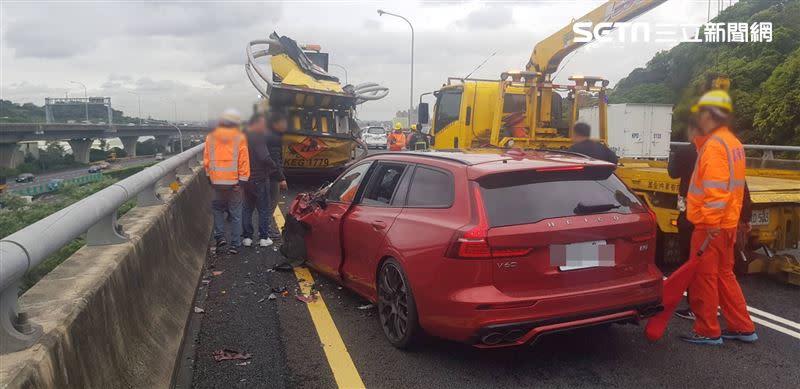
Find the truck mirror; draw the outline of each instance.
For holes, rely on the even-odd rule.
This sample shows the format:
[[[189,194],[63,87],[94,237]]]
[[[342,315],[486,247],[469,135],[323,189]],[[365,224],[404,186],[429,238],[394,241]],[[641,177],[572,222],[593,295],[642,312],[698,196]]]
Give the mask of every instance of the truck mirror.
[[[429,112],[428,103],[420,103],[418,106],[418,123],[421,124],[427,124],[429,121]]]

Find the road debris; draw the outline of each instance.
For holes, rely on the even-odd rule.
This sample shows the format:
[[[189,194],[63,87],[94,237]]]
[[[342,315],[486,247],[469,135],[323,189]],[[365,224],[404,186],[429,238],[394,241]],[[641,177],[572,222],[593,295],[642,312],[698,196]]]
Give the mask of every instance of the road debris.
[[[295,295],[296,299],[302,302],[307,303],[311,303],[316,301],[317,299],[317,295],[315,294],[312,294],[308,295]]]
[[[370,310],[375,308],[375,305],[373,304],[366,304],[364,305],[358,306],[358,308],[356,309],[363,310]]]
[[[265,301],[266,298],[263,298],[259,300],[258,299],[257,303],[261,303],[261,302]]]
[[[194,312],[197,313],[205,313],[205,310],[202,308],[195,306],[194,308]]]
[[[282,286],[278,287],[273,287],[272,290],[273,293],[282,294],[287,291],[287,288]]]
[[[249,361],[245,361],[240,363],[235,364],[238,366],[245,366],[250,364],[252,362],[248,360]],[[244,380],[245,379],[241,380],[244,381]]]
[[[251,354],[247,353],[242,353],[238,351],[229,349],[220,349],[222,350],[217,350],[212,353],[213,358],[218,362],[228,360],[247,360],[251,358]]]
[[[293,266],[286,262],[282,262],[284,263],[276,264],[272,269],[276,271],[287,272],[293,271]]]
[[[223,271],[212,271],[211,275],[215,277],[219,276],[225,272]]]
[[[277,299],[277,295],[276,297],[275,293],[270,293],[270,295],[268,297],[269,300],[273,300]]]

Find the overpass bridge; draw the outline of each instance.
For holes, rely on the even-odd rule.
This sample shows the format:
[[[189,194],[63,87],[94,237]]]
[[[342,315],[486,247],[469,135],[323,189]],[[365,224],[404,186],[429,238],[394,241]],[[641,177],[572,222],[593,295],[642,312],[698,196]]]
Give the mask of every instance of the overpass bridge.
[[[411,352],[396,350],[385,341],[376,311],[355,295],[302,266],[286,272],[274,266],[285,261],[273,248],[245,248],[237,257],[214,251],[211,242],[211,189],[199,164],[202,144],[136,174],[0,240],[0,388],[207,388],[230,387],[257,388],[310,388],[635,387],[662,387],[678,380],[688,387],[795,387],[800,378],[796,363],[800,344],[800,310],[797,305],[797,288],[755,276],[741,279],[760,338],[757,344],[726,343],[720,347],[698,347],[678,342],[677,335],[692,330],[690,321],[673,321],[664,339],[654,344],[646,342],[640,327],[629,326],[582,330],[545,337],[531,349],[482,350],[429,338]],[[87,244],[19,297],[17,287],[22,277],[63,245],[81,236]],[[282,198],[283,208],[297,191],[318,187],[318,182],[290,181],[292,191]],[[318,290],[316,301],[301,301],[294,296],[308,294],[311,288]],[[118,219],[119,206],[133,201],[137,206]],[[279,209],[275,215],[280,224],[283,214]]]
[[[180,137],[184,139],[203,136],[210,130],[207,126],[190,126],[166,124],[154,125],[150,124],[136,125],[91,124],[23,123],[2,123],[0,127],[0,167],[14,168],[23,161],[18,150],[20,142],[45,141],[65,141],[69,143],[76,161],[88,163],[90,150],[92,142],[97,139],[119,138],[125,150],[129,156],[136,156],[136,143],[141,136],[153,136],[160,145],[166,146],[171,138]]]

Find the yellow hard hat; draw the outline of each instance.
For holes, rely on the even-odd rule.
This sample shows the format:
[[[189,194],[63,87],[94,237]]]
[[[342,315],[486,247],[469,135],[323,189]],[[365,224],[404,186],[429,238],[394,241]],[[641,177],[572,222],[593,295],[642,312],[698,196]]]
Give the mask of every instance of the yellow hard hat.
[[[411,130],[415,130],[417,129],[417,125],[416,124],[412,124],[411,126]]]
[[[722,109],[728,112],[732,112],[733,110],[732,101],[728,93],[722,90],[712,90],[701,96],[697,103],[691,107],[691,112],[696,113],[703,107],[714,107]]]
[[[397,130],[402,128],[402,124],[400,122],[396,122],[394,125],[394,129]]]

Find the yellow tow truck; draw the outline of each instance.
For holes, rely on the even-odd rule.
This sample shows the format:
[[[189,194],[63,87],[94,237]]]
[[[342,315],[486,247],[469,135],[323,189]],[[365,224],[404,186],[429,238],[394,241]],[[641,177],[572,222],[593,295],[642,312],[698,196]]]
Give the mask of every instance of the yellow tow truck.
[[[483,153],[510,148],[537,149],[565,149],[571,146],[571,128],[578,118],[579,106],[598,105],[598,128],[601,141],[608,140],[606,88],[609,82],[601,77],[580,75],[568,78],[573,84],[565,85],[554,84],[551,77],[565,56],[585,43],[575,41],[575,23],[594,27],[595,34],[611,29],[617,23],[628,21],[664,2],[660,0],[608,1],[536,45],[524,71],[502,72],[499,79],[472,79],[451,77],[443,87],[434,93],[436,100],[431,126],[432,148],[440,150],[459,149]],[[753,229],[745,249],[740,256],[739,270],[750,272],[779,269],[788,273],[790,277],[800,277],[800,266],[795,268],[800,237],[800,171],[756,168],[748,170],[748,181],[755,207]],[[678,180],[668,178],[665,161],[623,160],[617,171],[618,176],[652,207],[657,214],[662,263],[681,261],[674,254],[674,237],[676,230]],[[419,124],[429,123],[428,104],[421,103],[419,109]],[[760,263],[751,259],[761,257]]]
[[[365,83],[353,86],[340,84],[338,79],[327,73],[328,54],[321,51],[320,45],[300,44],[285,36],[280,36],[273,32],[268,39],[251,41],[247,48],[246,74],[261,96],[255,107],[255,111],[268,112],[281,111],[289,116],[289,131],[283,137],[284,169],[291,174],[337,174],[352,162],[367,155],[367,147],[360,139],[361,131],[355,119],[356,108],[361,103],[382,98],[388,94],[388,89],[374,83]],[[262,57],[270,57],[271,72],[263,70],[256,60]]]

